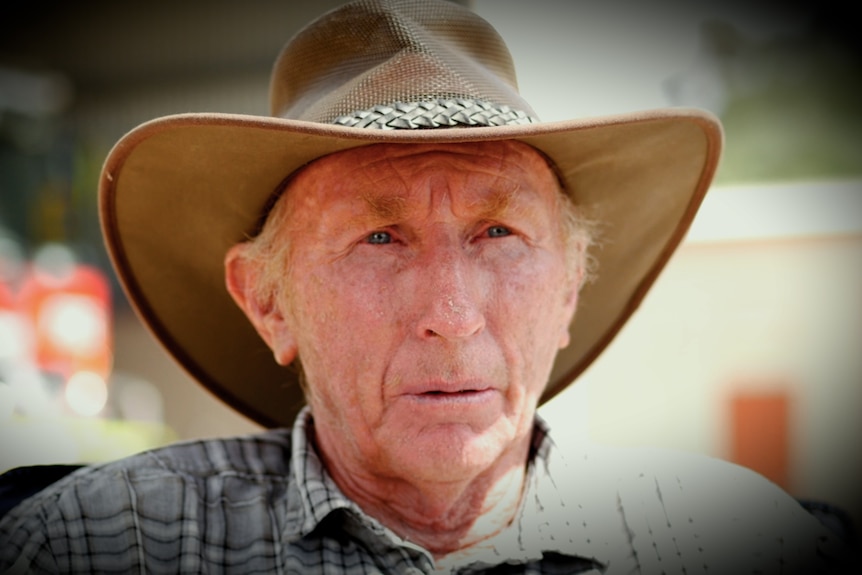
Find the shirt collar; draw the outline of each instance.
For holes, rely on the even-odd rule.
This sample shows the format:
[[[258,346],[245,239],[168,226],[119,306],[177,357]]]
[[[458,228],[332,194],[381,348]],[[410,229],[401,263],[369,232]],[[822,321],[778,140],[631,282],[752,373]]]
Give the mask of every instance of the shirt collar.
[[[291,434],[291,460],[290,471],[291,477],[288,483],[286,535],[288,539],[295,540],[308,535],[332,512],[339,509],[357,510],[357,506],[352,501],[345,497],[326,471],[310,437],[313,433],[313,422],[310,410],[307,405],[300,412],[295,420]]]

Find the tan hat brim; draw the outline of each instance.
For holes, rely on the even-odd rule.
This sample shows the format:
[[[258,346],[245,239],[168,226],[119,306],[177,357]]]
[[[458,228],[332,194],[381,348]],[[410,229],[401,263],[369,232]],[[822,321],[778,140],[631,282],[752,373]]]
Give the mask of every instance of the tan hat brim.
[[[567,190],[590,217],[600,222],[600,245],[593,256],[598,263],[596,280],[584,286],[571,332],[571,345],[559,353],[543,401],[547,401],[571,383],[605,348],[636,308],[686,233],[716,170],[723,139],[720,123],[710,114],[698,110],[670,109],[600,118],[513,126],[389,131],[362,129],[275,118],[225,114],[189,114],[164,117],[141,125],[118,142],[105,162],[100,183],[100,214],[107,247],[126,294],[147,327],[194,378],[235,409],[266,427],[289,425],[305,401],[294,371],[280,366],[224,288],[223,258],[229,247],[252,234],[273,192],[287,176],[306,163],[333,152],[374,143],[468,142],[513,139],[522,141],[545,153],[556,165]]]

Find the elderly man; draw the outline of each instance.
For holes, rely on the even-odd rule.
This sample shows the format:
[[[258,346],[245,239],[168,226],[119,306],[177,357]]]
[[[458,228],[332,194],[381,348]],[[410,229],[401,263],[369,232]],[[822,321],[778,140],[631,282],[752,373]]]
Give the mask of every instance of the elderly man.
[[[106,241],[129,297],[160,341],[200,382],[238,410],[275,429],[255,436],[175,445],[109,464],[84,468],[18,506],[0,525],[0,567],[10,572],[445,573],[783,573],[828,568],[834,555],[828,531],[786,494],[747,470],[709,459],[655,452],[571,451],[554,447],[536,407],[563,389],[602,351],[637,305],[685,232],[714,172],[721,143],[720,127],[711,115],[691,110],[666,110],[620,117],[542,124],[517,93],[508,52],[492,28],[472,13],[448,2],[362,0],[325,15],[291,40],[276,62],[272,79],[272,118],[194,114],[162,118],[131,132],[112,150],[102,174],[101,205]],[[601,250],[590,250],[595,228],[600,231]]]

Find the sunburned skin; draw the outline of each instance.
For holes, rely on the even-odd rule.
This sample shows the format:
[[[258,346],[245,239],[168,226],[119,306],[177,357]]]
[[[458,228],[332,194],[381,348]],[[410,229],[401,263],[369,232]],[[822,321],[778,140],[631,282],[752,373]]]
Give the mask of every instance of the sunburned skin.
[[[492,536],[510,522],[520,501],[525,465],[536,407],[558,350],[568,344],[568,326],[577,303],[577,283],[567,277],[555,176],[541,155],[518,141],[468,144],[416,145],[377,145],[341,152],[314,162],[295,177],[279,202],[288,202],[290,216],[283,232],[289,244],[290,272],[276,306],[255,305],[244,286],[253,274],[242,258],[242,245],[227,254],[228,286],[281,363],[287,364],[299,353],[307,379],[317,444],[328,470],[345,494],[396,532],[442,556]]]

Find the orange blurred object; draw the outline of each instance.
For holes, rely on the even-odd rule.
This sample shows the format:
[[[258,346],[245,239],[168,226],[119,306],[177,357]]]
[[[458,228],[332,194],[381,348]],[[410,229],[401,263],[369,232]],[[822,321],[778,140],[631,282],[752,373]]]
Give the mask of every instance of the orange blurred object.
[[[731,459],[737,463],[757,471],[786,490],[791,488],[790,467],[790,439],[789,435],[790,423],[790,399],[787,393],[783,391],[756,393],[739,393],[731,399],[732,434],[731,443]]]
[[[103,272],[96,268],[75,263],[61,273],[51,273],[34,266],[23,283],[19,295],[19,310],[31,321],[35,335],[35,360],[42,370],[59,374],[65,379],[80,371],[93,372],[107,379],[110,372],[112,360],[111,315],[110,285]]]

